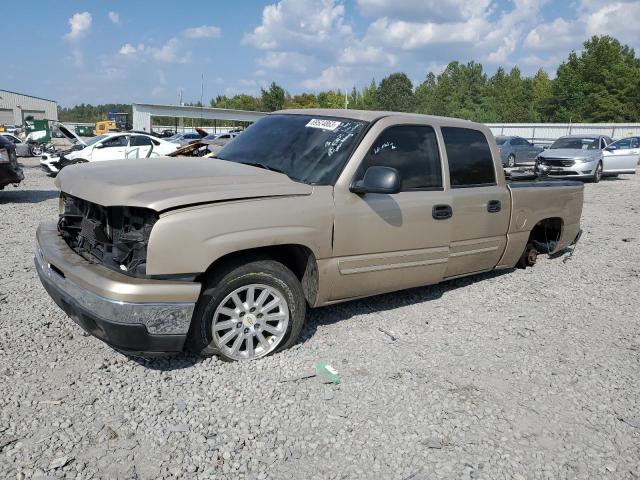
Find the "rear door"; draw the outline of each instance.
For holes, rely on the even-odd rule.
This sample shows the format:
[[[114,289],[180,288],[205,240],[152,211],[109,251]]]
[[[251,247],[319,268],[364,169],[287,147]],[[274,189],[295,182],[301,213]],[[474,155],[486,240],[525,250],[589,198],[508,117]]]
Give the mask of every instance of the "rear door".
[[[469,273],[490,270],[497,264],[505,248],[510,215],[510,194],[504,182],[504,177],[497,175],[491,150],[485,133],[477,129],[443,126],[441,130],[448,163],[453,212],[450,250],[445,277],[453,277]]]
[[[444,212],[451,202],[450,195],[445,189],[443,181],[443,166],[436,132],[433,126],[419,123],[398,124],[398,119],[385,118],[378,121],[370,130],[337,183],[335,189],[334,257],[337,262],[337,271],[330,296],[332,300],[368,295],[439,282],[443,277],[448,256],[451,220]],[[396,194],[356,194],[349,191],[349,186],[363,177],[367,167],[379,165],[396,168],[402,179],[402,191]]]
[[[127,149],[126,158],[130,159],[133,158],[147,158],[151,153],[153,146],[152,141],[149,137],[142,135],[131,135]]]

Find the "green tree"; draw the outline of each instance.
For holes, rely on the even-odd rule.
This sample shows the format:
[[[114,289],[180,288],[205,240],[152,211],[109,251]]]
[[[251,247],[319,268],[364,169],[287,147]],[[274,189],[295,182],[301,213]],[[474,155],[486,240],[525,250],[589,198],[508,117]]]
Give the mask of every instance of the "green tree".
[[[553,97],[553,82],[545,71],[541,68],[535,74],[531,81],[531,111],[530,118],[532,121],[539,122],[548,121],[551,117],[551,112]]]
[[[499,67],[494,75],[489,79],[483,103],[484,107],[483,111],[476,114],[476,119],[487,122],[519,122],[531,120],[531,103],[532,89],[531,80],[522,78],[520,71],[516,66],[507,75],[503,68]]]
[[[416,112],[425,114],[436,115],[442,115],[444,109],[440,101],[437,96],[438,85],[436,76],[433,72],[429,72],[426,77],[425,81],[416,88],[415,95]]]
[[[303,93],[299,95],[287,96],[284,108],[288,109],[311,108],[318,108],[320,105],[317,98],[315,94],[311,93]]]
[[[414,111],[414,99],[413,86],[411,81],[405,73],[394,73],[383,79],[378,87],[377,96],[379,107],[384,110],[406,112]]]
[[[553,86],[553,101],[554,119],[559,121],[588,122],[614,121],[619,122],[640,120],[640,60],[636,58],[634,50],[609,36],[595,36],[583,43],[584,50],[579,55],[575,52],[571,52],[567,60],[560,65]]]
[[[284,108],[285,100],[285,92],[283,88],[278,85],[274,82],[272,82],[268,90],[261,88],[261,102],[262,106],[265,111],[273,111],[280,110]]]
[[[339,90],[336,91],[332,90],[327,91],[318,93],[317,98],[320,108],[328,108],[339,109],[344,108],[345,102],[345,98],[344,93]]]

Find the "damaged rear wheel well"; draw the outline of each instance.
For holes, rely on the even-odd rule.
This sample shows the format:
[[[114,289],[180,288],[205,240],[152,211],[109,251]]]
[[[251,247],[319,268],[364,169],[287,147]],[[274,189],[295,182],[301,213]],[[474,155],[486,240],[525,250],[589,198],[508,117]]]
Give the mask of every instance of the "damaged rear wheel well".
[[[562,219],[558,217],[551,217],[539,221],[533,228],[530,233],[528,244],[532,244],[539,253],[553,253],[557,246],[562,233],[563,223]]]
[[[215,271],[228,268],[233,268],[241,264],[258,259],[269,259],[274,260],[284,265],[292,271],[301,283],[307,303],[311,306],[315,305],[318,289],[318,273],[315,255],[308,247],[296,244],[286,244],[261,247],[234,252],[219,258],[210,265],[205,272],[198,276],[197,281],[203,281]]]

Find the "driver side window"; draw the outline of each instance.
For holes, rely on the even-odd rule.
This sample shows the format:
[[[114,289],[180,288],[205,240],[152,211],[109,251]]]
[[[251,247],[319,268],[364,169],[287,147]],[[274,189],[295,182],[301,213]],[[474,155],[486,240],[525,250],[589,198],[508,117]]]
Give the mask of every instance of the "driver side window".
[[[373,166],[385,166],[394,168],[399,172],[402,183],[401,191],[442,189],[442,170],[436,135],[433,127],[418,125],[402,125],[386,128],[375,141],[359,167],[355,177],[355,181],[362,180],[367,169]]]
[[[109,138],[103,141],[102,144],[104,148],[125,147],[127,146],[127,137],[123,135],[124,136],[117,136]]]

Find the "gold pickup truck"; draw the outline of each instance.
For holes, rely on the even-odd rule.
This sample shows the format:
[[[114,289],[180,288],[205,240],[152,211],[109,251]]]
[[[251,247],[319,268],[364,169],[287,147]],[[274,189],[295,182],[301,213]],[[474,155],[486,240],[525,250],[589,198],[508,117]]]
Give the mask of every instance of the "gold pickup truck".
[[[506,181],[494,139],[487,126],[457,119],[386,112],[339,110],[289,110],[266,115],[212,158],[168,158],[83,164],[64,169],[55,181],[61,191],[59,221],[40,225],[37,234],[36,266],[43,285],[59,306],[85,330],[118,349],[131,352],[175,352],[187,349],[232,360],[254,359],[294,345],[302,328],[307,309],[492,270],[533,265],[537,253],[560,253],[579,239],[584,185],[563,180]]]

